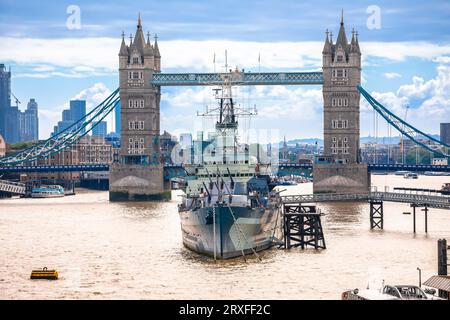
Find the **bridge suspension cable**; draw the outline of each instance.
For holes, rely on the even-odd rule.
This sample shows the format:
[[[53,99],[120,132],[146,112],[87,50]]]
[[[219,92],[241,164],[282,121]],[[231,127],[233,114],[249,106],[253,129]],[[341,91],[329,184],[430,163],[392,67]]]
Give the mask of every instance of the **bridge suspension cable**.
[[[399,132],[407,137],[417,144],[426,149],[432,153],[444,157],[450,157],[448,150],[450,146],[444,143],[428,134],[425,133],[411,125],[390,111],[369,94],[361,85],[358,85],[357,88],[362,95],[375,110],[390,124],[399,131]]]
[[[64,130],[52,136],[46,140],[30,147],[14,155],[0,158],[0,165],[4,166],[9,165],[14,165],[27,163],[45,158],[61,151],[68,147],[69,147],[92,130],[96,126],[115,108],[118,103],[120,98],[119,93],[119,89],[117,89],[102,102],[94,108],[83,117]]]

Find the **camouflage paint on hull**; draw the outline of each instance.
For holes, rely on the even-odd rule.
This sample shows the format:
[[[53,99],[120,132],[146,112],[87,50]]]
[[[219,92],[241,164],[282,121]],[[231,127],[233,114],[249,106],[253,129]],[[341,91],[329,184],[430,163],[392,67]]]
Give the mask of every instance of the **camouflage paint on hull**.
[[[281,224],[281,215],[278,206],[270,204],[269,208],[250,208],[242,206],[232,206],[216,204],[214,209],[216,213],[214,225],[213,210],[213,206],[192,210],[180,211],[181,226],[184,245],[188,248],[199,253],[214,256],[214,241],[215,239],[216,247],[216,257],[219,259],[227,259],[237,257],[242,255],[242,251],[246,254],[252,254],[253,250],[260,251],[271,247],[275,230],[280,228]],[[234,216],[230,213],[230,208],[233,212]],[[216,235],[214,239],[214,226]]]

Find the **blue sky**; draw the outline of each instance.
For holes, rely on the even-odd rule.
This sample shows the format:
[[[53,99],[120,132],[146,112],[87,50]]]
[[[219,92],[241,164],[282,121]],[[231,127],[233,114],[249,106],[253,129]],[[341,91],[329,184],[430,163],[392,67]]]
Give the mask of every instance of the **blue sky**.
[[[248,70],[257,69],[257,56],[261,53],[261,69],[266,71],[285,70],[320,70],[324,32],[327,28],[337,35],[341,9],[343,7],[346,30],[349,38],[353,27],[358,30],[363,58],[363,86],[395,112],[402,115],[407,104],[412,108],[407,119],[426,132],[438,133],[438,121],[449,121],[450,63],[450,1],[356,1],[349,3],[338,1],[176,1],[0,1],[0,39],[3,45],[0,55],[0,63],[11,65],[13,73],[12,90],[22,102],[22,109],[32,96],[38,101],[41,112],[41,138],[47,138],[53,124],[60,118],[60,112],[71,98],[85,98],[92,106],[117,87],[117,56],[122,30],[128,35],[135,32],[137,15],[141,11],[144,29],[159,36],[163,72],[172,72],[193,70],[202,72],[213,71],[212,56],[216,53],[219,67],[225,48],[229,53],[229,63]],[[250,88],[243,90],[258,107],[259,114],[251,123],[256,128],[278,130],[280,136],[285,135],[289,138],[322,137],[322,112],[321,87],[268,87]],[[210,88],[163,88],[161,128],[176,134],[185,131],[193,131],[198,120],[194,114],[210,101]],[[367,105],[361,103],[361,135],[373,134],[373,116]],[[81,29],[68,29],[66,23],[69,15],[66,11],[70,5],[78,5],[81,13]],[[380,29],[368,29],[367,22],[372,13],[370,7],[376,5],[380,10]]]

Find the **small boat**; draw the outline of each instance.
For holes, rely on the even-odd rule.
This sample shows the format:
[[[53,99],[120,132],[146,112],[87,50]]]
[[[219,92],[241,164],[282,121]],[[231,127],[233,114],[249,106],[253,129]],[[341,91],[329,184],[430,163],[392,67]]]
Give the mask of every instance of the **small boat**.
[[[43,186],[32,188],[31,197],[36,198],[46,198],[59,197],[63,197],[65,196],[65,192],[63,187],[58,185],[43,185]]]
[[[397,175],[401,175],[404,176],[406,174],[411,172],[409,171],[402,170],[398,171],[394,171],[396,172],[393,174]]]
[[[376,290],[372,289],[362,290],[361,291],[357,289],[344,291],[341,296],[341,300],[444,300],[436,296],[435,295],[435,290],[431,290],[427,289],[423,290],[420,287],[411,285],[396,285],[392,286],[386,285],[380,290]]]
[[[384,171],[375,171],[371,173],[373,174],[371,175],[388,175],[388,172]]]
[[[404,174],[404,178],[407,179],[418,179],[418,175],[417,174],[412,172],[407,172],[409,173]]]
[[[450,183],[444,183],[441,188],[440,193],[444,195],[450,195]]]
[[[58,278],[58,272],[55,270],[48,270],[47,267],[45,267],[41,270],[32,270],[32,272],[30,276],[30,279],[40,279],[53,280],[57,280]]]

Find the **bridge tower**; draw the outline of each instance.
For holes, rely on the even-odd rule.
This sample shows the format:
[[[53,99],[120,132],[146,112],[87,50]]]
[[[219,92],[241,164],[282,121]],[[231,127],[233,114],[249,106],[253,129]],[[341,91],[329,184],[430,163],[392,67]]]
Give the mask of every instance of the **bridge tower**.
[[[313,172],[314,180],[314,192],[344,192],[367,191],[370,187],[370,177],[366,164],[360,163],[360,96],[357,86],[361,81],[361,53],[358,40],[358,34],[353,29],[351,43],[348,42],[344,25],[344,18],[342,13],[339,32],[335,44],[331,34],[327,29],[323,53],[323,76],[324,80],[323,87],[324,113],[324,154],[316,159]]]
[[[129,200],[160,200],[170,197],[170,190],[164,189],[163,174],[163,168],[161,164],[159,135],[160,129],[160,87],[151,85],[150,83],[154,73],[160,72],[161,60],[156,35],[154,44],[151,44],[149,33],[146,41],[142,27],[140,13],[134,40],[131,34],[129,46],[125,42],[125,35],[122,33],[122,41],[119,53],[119,64],[121,136],[121,146],[119,156],[119,161],[112,165],[110,171],[110,200],[114,201]]]

